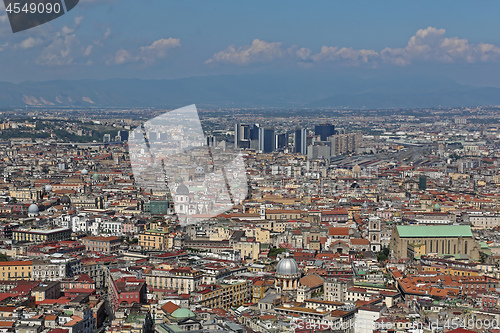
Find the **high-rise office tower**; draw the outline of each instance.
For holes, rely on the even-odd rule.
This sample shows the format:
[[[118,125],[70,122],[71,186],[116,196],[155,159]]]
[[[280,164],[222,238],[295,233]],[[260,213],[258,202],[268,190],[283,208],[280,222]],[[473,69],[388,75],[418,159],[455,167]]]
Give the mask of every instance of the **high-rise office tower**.
[[[129,131],[128,131],[120,130],[122,131],[118,131],[118,135],[119,135],[121,139],[120,141],[127,141],[129,136]]]
[[[319,136],[321,137],[321,141],[327,141],[327,139],[328,137],[333,135],[336,134],[335,127],[334,125],[330,124],[323,124],[319,125],[315,125],[315,135]]]
[[[275,150],[279,150],[284,148],[286,147],[288,142],[286,133],[282,133],[280,134],[276,134],[275,141]]]
[[[234,138],[235,148],[249,148],[250,144],[249,139],[250,141],[250,133],[251,129],[250,125],[244,124],[235,124],[235,136]]]
[[[258,138],[259,142],[259,150],[265,153],[268,153],[274,151],[275,145],[275,131],[273,128],[269,128],[259,127],[259,134]]]
[[[305,155],[307,151],[306,152],[307,142],[306,129],[296,129],[295,132],[295,152],[298,153]]]

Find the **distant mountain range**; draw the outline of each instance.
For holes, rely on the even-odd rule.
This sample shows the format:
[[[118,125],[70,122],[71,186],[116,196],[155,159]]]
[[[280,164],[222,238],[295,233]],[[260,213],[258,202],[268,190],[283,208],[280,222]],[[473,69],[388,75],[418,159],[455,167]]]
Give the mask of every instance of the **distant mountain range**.
[[[118,79],[100,80],[65,80],[41,82],[24,82],[19,84],[0,82],[0,107],[50,106],[101,107],[176,107],[192,104],[200,106],[239,107],[299,107],[322,108],[396,108],[449,106],[453,107],[483,105],[500,105],[500,88],[465,86],[448,79],[437,78],[393,78],[385,80],[350,77],[335,77],[324,75],[270,75],[272,74],[238,75],[210,76],[165,80]]]

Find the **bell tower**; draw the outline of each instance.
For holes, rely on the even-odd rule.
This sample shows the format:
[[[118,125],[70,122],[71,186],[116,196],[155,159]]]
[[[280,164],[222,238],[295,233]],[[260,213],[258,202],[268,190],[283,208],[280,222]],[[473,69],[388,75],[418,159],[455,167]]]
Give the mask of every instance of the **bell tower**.
[[[381,222],[379,217],[370,217],[369,220],[369,226],[368,235],[370,243],[370,249],[374,252],[378,252],[382,249],[381,242]]]

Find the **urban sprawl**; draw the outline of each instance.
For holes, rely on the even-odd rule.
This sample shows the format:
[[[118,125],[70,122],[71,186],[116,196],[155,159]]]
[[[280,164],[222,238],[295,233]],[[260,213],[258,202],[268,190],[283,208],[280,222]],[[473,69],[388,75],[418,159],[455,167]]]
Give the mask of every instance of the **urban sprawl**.
[[[356,332],[500,332],[500,113],[497,107],[371,110],[199,109],[207,146],[218,152],[240,149],[246,170],[248,194],[242,202],[214,217],[206,213],[217,196],[208,180],[199,182],[194,193],[181,179],[195,179],[210,170],[211,164],[185,156],[180,163],[183,178],[172,177],[168,187],[146,188],[134,176],[128,144],[133,129],[168,110],[150,109],[56,109],[32,108],[0,111],[0,331],[21,333],[166,332]],[[150,142],[165,135],[161,131],[145,133]],[[193,220],[179,218],[178,201]],[[160,174],[153,181],[165,180]]]

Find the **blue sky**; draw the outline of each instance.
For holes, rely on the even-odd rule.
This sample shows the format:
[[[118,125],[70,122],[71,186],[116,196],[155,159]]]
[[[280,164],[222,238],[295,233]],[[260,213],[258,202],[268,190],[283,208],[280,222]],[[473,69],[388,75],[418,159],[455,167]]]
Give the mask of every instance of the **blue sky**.
[[[270,72],[313,72],[377,76],[392,75],[436,75],[451,78],[463,83],[478,85],[500,86],[500,2],[496,1],[353,1],[303,0],[245,1],[205,0],[197,1],[181,0],[82,0],[74,10],[54,21],[23,32],[12,34],[2,5],[0,17],[0,81],[11,81],[96,78],[100,79],[129,77],[148,79],[164,79],[202,75]]]

